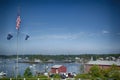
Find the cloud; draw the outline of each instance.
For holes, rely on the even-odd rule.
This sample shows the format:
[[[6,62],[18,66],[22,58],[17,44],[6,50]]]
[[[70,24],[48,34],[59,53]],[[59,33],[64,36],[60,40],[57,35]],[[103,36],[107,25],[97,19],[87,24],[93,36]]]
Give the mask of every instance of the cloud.
[[[66,40],[72,40],[77,39],[86,35],[87,36],[85,33],[81,32],[80,33],[70,34],[72,33],[62,34],[53,34],[43,35],[35,36],[34,39],[60,39],[63,40],[61,39]]]
[[[33,38],[35,39],[39,39],[37,40],[42,39],[40,40],[49,39],[54,39],[65,40],[69,40],[82,39],[86,39],[94,37],[102,37],[103,35],[102,34],[109,34],[110,32],[106,30],[103,30],[102,33],[101,35],[101,33],[97,32],[96,33],[94,32],[95,33],[85,32],[73,33],[59,34],[49,34],[43,35],[45,34],[41,35],[37,36],[37,35]],[[120,34],[119,33],[119,35],[120,35]]]
[[[109,31],[105,30],[102,31],[103,34],[106,34],[111,33]]]
[[[59,35],[55,34],[53,35],[43,35],[39,37],[36,37],[36,39],[65,39],[63,40],[68,39],[76,39],[78,37],[74,35]]]

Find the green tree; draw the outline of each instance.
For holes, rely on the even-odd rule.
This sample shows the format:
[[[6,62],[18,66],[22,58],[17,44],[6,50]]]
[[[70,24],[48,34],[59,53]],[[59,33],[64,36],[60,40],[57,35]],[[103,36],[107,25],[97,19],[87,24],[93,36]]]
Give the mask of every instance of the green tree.
[[[74,77],[76,80],[80,78],[81,79],[89,79],[90,77],[90,75],[88,74],[78,74]]]
[[[58,74],[54,74],[53,78],[60,79],[60,75]]]
[[[106,69],[101,69],[99,66],[95,65],[94,66],[90,68],[90,70],[89,74],[91,75],[92,79],[100,78],[103,79],[114,79],[119,80],[120,78],[120,70],[116,65],[112,65],[110,68]]]
[[[120,70],[117,66],[113,64],[109,69],[108,67],[108,77],[111,78],[118,79],[116,80],[120,79]]]
[[[108,78],[109,77],[108,72],[109,74],[109,70],[107,69],[102,69],[102,73],[105,78]]]
[[[39,80],[49,80],[48,76],[43,75],[40,75],[37,77],[41,79]]]
[[[24,77],[28,78],[26,77],[32,77],[32,73],[29,67],[27,67],[24,73]]]
[[[94,65],[94,66],[90,68],[89,74],[90,74],[92,78],[102,78],[103,77],[102,72],[102,70],[98,65]]]

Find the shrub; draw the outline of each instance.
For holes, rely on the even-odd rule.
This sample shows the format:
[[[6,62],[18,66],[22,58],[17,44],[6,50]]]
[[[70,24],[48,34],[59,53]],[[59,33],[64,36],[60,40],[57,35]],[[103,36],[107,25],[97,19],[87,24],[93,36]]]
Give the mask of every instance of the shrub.
[[[37,77],[41,79],[39,80],[51,80],[47,77],[49,76],[41,75],[40,75]]]
[[[74,77],[77,79],[79,78],[84,79],[89,79],[90,76],[87,74],[78,74]]]
[[[27,67],[24,73],[24,77],[28,78],[32,77],[32,73],[29,67]]]

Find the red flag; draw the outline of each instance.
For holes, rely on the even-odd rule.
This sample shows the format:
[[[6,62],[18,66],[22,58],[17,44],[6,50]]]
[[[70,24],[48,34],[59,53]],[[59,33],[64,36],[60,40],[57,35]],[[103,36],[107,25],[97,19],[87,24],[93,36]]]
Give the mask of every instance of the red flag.
[[[18,30],[20,26],[21,21],[20,16],[18,16],[16,22],[16,29]]]

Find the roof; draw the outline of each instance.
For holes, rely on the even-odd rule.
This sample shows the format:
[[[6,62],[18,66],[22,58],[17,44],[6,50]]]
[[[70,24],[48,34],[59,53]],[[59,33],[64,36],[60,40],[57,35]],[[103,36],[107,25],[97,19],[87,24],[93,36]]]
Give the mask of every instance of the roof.
[[[97,65],[111,65],[116,64],[114,65],[120,66],[120,62],[110,61],[104,61],[98,60],[96,61],[90,61],[87,63],[85,64],[94,65],[96,64]]]
[[[63,65],[55,65],[53,66],[51,67],[53,68],[59,68]]]

